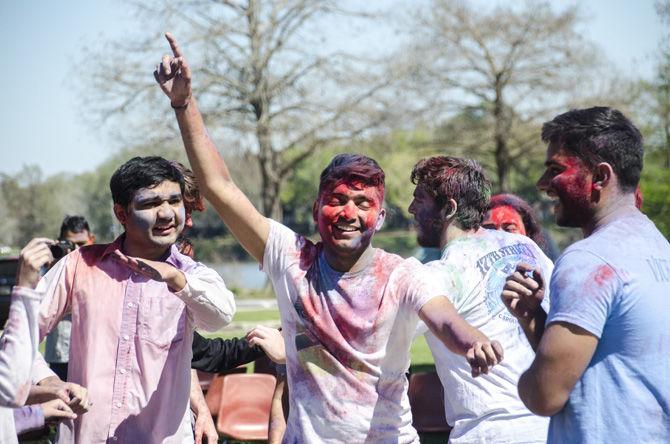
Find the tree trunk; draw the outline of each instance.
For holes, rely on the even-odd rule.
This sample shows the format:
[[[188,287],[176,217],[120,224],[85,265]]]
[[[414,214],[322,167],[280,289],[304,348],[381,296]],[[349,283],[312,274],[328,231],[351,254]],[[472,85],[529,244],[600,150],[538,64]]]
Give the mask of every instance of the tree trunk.
[[[502,86],[500,83],[500,75],[496,77],[495,92],[496,92],[493,112],[494,122],[495,160],[496,166],[496,170],[498,181],[498,192],[508,192],[509,184],[510,159],[507,141],[510,127],[510,123],[505,111],[505,107],[502,96]]]

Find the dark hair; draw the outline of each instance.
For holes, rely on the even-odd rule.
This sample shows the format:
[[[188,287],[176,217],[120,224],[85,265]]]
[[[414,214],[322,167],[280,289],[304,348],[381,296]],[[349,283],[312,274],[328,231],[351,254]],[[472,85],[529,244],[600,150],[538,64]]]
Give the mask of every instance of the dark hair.
[[[480,226],[486,211],[491,193],[491,183],[486,177],[480,165],[475,160],[446,156],[434,156],[420,161],[414,166],[411,175],[411,180],[415,185],[420,186],[435,199],[437,205],[441,208],[447,204],[449,199],[454,199],[457,203],[456,217],[463,229],[475,229]]]
[[[522,198],[513,194],[498,194],[491,197],[487,212],[495,208],[503,206],[511,206],[521,217],[527,237],[534,241],[540,248],[544,250],[547,243],[537,219],[534,211],[530,205]]]
[[[66,215],[61,225],[59,239],[64,239],[66,232],[79,233],[85,231],[91,232],[87,220],[83,216],[77,215],[69,216],[71,215]]]
[[[380,191],[381,198],[383,199],[385,188],[385,174],[383,170],[375,160],[369,157],[363,155],[346,153],[336,155],[321,173],[319,187],[319,195],[325,189],[332,187],[336,184],[342,182],[360,182],[366,186],[375,187]]]
[[[643,164],[643,139],[641,134],[634,124],[619,111],[608,107],[594,107],[586,109],[576,109],[557,116],[552,120],[543,124],[542,131],[542,140],[546,143],[551,143],[572,153],[581,159],[591,168],[602,162],[609,163],[616,174],[622,191],[633,192],[638,184]]]
[[[200,192],[199,185],[196,178],[191,169],[176,161],[171,162],[182,174],[184,182],[183,195],[184,206],[187,213],[191,213],[194,211],[205,211],[204,201]]]
[[[121,205],[125,207],[129,204],[137,190],[144,188],[150,188],[157,185],[166,180],[179,183],[182,194],[184,193],[184,180],[183,175],[179,169],[171,162],[159,156],[150,156],[146,157],[134,157],[119,167],[113,174],[110,180],[110,189],[112,194],[113,202]]]

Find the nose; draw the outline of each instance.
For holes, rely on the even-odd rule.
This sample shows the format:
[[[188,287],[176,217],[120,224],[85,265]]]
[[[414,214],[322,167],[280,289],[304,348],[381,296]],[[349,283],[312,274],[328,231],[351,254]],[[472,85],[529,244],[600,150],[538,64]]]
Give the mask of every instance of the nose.
[[[165,201],[158,207],[157,216],[159,218],[165,219],[169,219],[174,216],[174,212],[172,206],[166,201]]]
[[[354,202],[352,201],[348,201],[344,206],[342,210],[341,215],[348,220],[351,220],[356,218],[356,206]]]
[[[544,191],[546,192],[548,188],[548,184],[549,182],[547,173],[545,170],[545,172],[538,180],[536,184],[536,186],[539,190]]]
[[[408,208],[408,212],[413,215],[415,214],[415,200],[413,199],[410,204]]]

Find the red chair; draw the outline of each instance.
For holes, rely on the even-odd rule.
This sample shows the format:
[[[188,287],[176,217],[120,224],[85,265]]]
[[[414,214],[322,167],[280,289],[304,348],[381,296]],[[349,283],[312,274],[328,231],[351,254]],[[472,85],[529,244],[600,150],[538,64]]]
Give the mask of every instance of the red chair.
[[[221,393],[221,401],[216,423],[218,432],[230,438],[241,441],[268,440],[268,427],[272,398],[275,386],[276,378],[267,374],[255,373],[253,374],[232,374],[224,376]]]
[[[451,429],[445,418],[444,399],[443,388],[436,372],[428,373],[415,373],[410,375],[408,393],[413,419],[413,425],[419,433],[448,433]]]
[[[220,407],[221,399],[221,394],[223,379],[225,375],[233,373],[246,373],[247,369],[247,366],[241,366],[218,374],[214,373],[203,372],[198,370],[197,372],[201,387],[205,396],[205,400],[212,416],[215,419]]]

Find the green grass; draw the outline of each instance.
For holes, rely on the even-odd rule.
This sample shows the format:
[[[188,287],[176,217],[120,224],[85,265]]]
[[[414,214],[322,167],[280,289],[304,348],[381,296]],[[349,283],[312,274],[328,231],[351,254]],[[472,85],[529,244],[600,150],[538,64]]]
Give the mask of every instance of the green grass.
[[[434,371],[434,360],[429,348],[423,335],[420,335],[413,343],[411,349],[411,363],[410,372]],[[233,325],[242,323],[246,324],[267,323],[279,326],[279,314],[277,310],[272,310],[262,309],[260,310],[248,310],[238,311],[235,315],[233,321]],[[237,328],[233,328],[212,334],[204,334],[208,337],[214,337],[231,338],[244,336],[247,332],[243,329]]]

